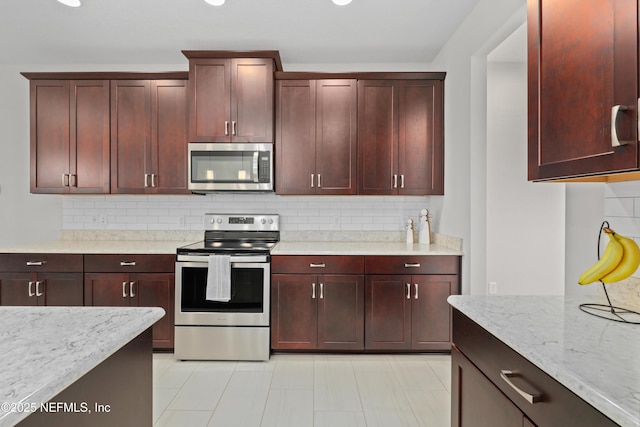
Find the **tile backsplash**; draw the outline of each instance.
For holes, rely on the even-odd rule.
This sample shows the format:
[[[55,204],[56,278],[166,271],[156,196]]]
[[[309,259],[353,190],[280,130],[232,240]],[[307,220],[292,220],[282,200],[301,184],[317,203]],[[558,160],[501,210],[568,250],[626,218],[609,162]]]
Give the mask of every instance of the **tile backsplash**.
[[[272,193],[234,194],[217,193],[204,195],[162,196],[63,196],[63,230],[202,230],[204,213],[278,213],[281,218],[281,231],[402,231],[408,218],[413,218],[416,223],[421,209],[429,208],[429,196],[279,196]]]
[[[604,206],[605,218],[611,227],[621,234],[632,238],[640,245],[640,181],[629,181],[609,184],[605,185],[605,195]],[[607,290],[614,304],[636,310],[640,310],[640,268],[631,278],[619,283],[607,285]],[[598,231],[594,229],[594,239]]]

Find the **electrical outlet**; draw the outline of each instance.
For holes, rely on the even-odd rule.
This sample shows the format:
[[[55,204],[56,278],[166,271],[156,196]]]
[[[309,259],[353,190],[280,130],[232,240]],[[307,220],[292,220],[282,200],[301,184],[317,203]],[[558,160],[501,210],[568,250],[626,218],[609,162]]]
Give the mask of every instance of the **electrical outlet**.
[[[489,282],[489,293],[490,295],[494,295],[497,294],[497,282]]]
[[[105,214],[102,214],[98,215],[98,223],[102,225],[106,225],[107,223],[107,218]]]

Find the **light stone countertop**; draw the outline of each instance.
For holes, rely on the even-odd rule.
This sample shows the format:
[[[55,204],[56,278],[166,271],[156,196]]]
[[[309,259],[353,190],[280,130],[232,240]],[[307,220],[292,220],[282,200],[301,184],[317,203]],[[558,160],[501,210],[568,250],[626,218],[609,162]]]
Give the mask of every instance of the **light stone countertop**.
[[[530,296],[480,296],[458,295],[447,298],[450,304],[591,405],[617,423],[623,426],[640,426],[640,325],[624,324],[592,316],[578,309],[581,303],[603,303],[598,297]]]
[[[50,400],[152,325],[164,315],[164,310],[160,308],[70,307],[0,307],[0,353],[2,357],[0,367],[0,402],[3,406],[0,410],[0,427],[12,426],[28,416],[29,412],[6,412],[4,404],[18,403],[39,405]]]
[[[186,241],[140,240],[55,240],[5,248],[0,247],[0,253],[47,253],[70,254],[176,254],[176,248],[194,243],[194,240]]]
[[[430,245],[408,244],[406,242],[388,241],[368,241],[364,242],[342,241],[280,241],[271,251],[271,255],[420,255],[451,255],[458,256],[462,255],[462,251],[448,248],[444,246],[434,244]]]

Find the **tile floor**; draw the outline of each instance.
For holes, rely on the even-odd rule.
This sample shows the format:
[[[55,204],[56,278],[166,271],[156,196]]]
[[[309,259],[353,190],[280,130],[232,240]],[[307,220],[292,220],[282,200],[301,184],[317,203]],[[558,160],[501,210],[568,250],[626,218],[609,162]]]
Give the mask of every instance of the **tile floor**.
[[[253,426],[302,427],[379,426],[390,427],[407,426],[448,427],[450,423],[450,356],[445,354],[395,355],[324,355],[276,354],[267,362],[176,362],[171,354],[154,354],[153,366],[154,382],[154,427],[249,427]]]

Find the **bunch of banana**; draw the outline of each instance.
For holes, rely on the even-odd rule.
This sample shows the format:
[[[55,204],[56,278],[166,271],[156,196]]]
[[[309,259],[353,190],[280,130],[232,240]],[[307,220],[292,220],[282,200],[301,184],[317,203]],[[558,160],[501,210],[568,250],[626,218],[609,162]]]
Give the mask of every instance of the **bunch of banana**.
[[[601,258],[581,275],[578,281],[579,284],[584,285],[599,281],[606,283],[611,283],[620,281],[625,279],[634,273],[640,264],[640,249],[634,240],[618,234],[613,230],[609,228],[604,228],[603,231],[607,234],[610,239]]]

